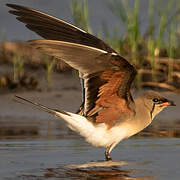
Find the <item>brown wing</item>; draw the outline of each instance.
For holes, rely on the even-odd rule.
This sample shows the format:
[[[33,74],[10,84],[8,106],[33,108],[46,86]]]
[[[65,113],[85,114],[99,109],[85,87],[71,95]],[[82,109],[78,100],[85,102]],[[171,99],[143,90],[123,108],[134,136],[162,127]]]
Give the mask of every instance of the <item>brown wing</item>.
[[[83,114],[87,116],[95,118],[95,122],[101,122],[105,123],[110,127],[133,111],[133,101],[130,92],[130,87],[136,73],[136,71],[133,66],[128,63],[125,59],[118,55],[113,54],[115,51],[101,40],[91,35],[80,29],[61,20],[41,12],[21,6],[12,4],[8,4],[6,5],[14,9],[9,12],[19,17],[16,18],[27,25],[28,28],[43,37],[50,40],[31,41],[30,44],[48,54],[63,60],[71,66],[79,71],[85,82],[85,101],[83,109]],[[52,41],[57,40],[59,41]]]
[[[116,55],[112,55],[110,60],[113,65],[115,65],[111,68],[101,73],[100,78],[102,82],[104,82],[99,88],[99,89],[96,102],[94,108],[93,108],[89,111],[87,115],[91,117],[91,116],[95,116],[95,122],[100,123],[106,123],[108,126],[110,128],[118,122],[119,122],[123,119],[125,119],[133,113],[134,113],[134,103],[132,97],[130,93],[130,88],[133,81],[137,72],[136,71],[134,67],[128,63],[125,59],[121,57]]]
[[[35,40],[29,42],[32,46],[43,51],[48,54],[56,57],[63,60],[68,64],[83,74],[83,78],[85,82],[85,103],[83,109],[83,114],[86,116],[91,117],[98,123],[105,123],[109,126],[107,127],[111,127],[123,118],[125,118],[130,115],[133,111],[133,100],[130,93],[130,87],[135,77],[136,73],[135,68],[119,55],[111,53],[95,48],[78,44],[71,43],[59,41],[47,40]]]
[[[18,20],[26,24],[26,27],[35,32],[42,37],[46,39],[53,40],[57,40],[75,43],[81,44],[89,46],[98,48],[104,50],[108,52],[115,52],[115,50],[114,50],[103,41],[92,35],[64,21],[49,15],[33,9],[18,5],[12,4],[7,4],[7,6],[14,9],[9,11],[12,14],[16,15]]]
[[[83,78],[86,78],[90,74],[95,74],[109,68],[111,65],[107,55],[108,53],[105,51],[95,48],[78,44],[68,42],[51,40],[31,40],[33,41],[28,41],[28,45],[29,44],[33,47],[42,51],[49,55],[53,56],[64,61],[68,64],[75,69],[76,69],[81,73],[83,74]]]

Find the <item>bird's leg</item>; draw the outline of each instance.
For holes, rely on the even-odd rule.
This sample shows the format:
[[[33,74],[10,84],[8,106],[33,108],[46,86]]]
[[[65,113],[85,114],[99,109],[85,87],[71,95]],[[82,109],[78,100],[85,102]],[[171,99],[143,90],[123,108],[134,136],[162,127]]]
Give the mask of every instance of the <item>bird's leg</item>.
[[[111,145],[107,147],[105,153],[106,162],[107,161],[113,160],[112,159],[110,155],[111,146],[113,145]]]
[[[115,142],[111,144],[111,145],[106,148],[105,155],[106,161],[108,161],[112,160],[111,155],[110,157],[110,153],[117,143],[118,142]]]

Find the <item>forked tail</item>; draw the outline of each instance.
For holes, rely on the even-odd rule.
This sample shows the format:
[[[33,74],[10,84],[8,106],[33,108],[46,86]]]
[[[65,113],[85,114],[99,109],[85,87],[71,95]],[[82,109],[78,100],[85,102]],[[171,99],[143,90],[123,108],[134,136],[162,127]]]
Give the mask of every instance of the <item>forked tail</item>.
[[[63,115],[67,115],[69,116],[71,115],[67,113],[67,112],[54,109],[52,109],[44,105],[40,104],[36,102],[33,102],[22,97],[15,95],[16,98],[20,99],[20,100],[32,105],[38,108],[39,109],[40,109],[53,115],[57,116],[58,113],[58,116],[61,112]]]
[[[36,102],[33,102],[22,97],[16,95],[15,97],[20,100],[29,104],[33,105],[39,109],[43,109],[42,110],[62,119],[67,122],[67,126],[78,133],[79,134],[85,137],[87,141],[91,143],[88,139],[95,131],[95,127],[94,127],[93,123],[86,119],[86,117],[82,116],[81,115],[68,112],[54,109],[52,109],[48,107],[43,105]]]

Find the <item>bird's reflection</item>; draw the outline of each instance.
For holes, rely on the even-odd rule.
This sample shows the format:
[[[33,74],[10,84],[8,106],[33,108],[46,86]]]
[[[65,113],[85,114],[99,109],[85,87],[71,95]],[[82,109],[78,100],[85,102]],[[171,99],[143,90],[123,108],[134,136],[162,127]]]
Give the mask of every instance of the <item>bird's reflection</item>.
[[[55,168],[47,169],[46,173],[44,175],[45,178],[49,178],[51,177],[58,178],[77,179],[93,179],[91,180],[98,179],[104,179],[108,180],[109,179],[114,180],[118,179],[119,180],[150,180],[154,178],[151,176],[144,176],[144,170],[135,169],[133,168],[127,168],[129,165],[133,167],[133,163],[129,163],[124,161],[114,162],[116,161],[105,161],[103,162],[91,162],[83,164],[76,164],[64,166],[58,167],[60,168]]]

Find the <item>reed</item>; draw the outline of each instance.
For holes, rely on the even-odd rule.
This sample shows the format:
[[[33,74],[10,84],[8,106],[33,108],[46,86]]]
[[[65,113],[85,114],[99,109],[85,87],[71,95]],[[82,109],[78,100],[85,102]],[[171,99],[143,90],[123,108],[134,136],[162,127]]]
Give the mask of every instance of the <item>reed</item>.
[[[175,56],[175,46],[176,42],[175,44],[176,35],[176,31],[172,30],[174,29],[173,26],[174,27],[173,25],[171,29],[170,31],[169,38],[169,42],[168,55],[169,59],[168,68],[168,81],[170,82],[172,81],[173,67],[174,63],[174,59],[173,59]]]
[[[92,34],[92,32],[91,28],[89,24],[89,18],[88,1],[86,0],[81,1],[77,0],[71,0],[71,11],[74,24],[78,27],[81,28],[87,32]],[[76,70],[73,70],[72,74],[76,76],[78,74]]]
[[[113,3],[108,3],[108,5],[113,14],[120,20],[124,27],[125,27],[126,31],[125,35],[121,35],[121,36],[116,35],[115,38],[109,38],[111,41],[115,41],[113,40],[116,39],[116,42],[119,42],[120,48],[118,48],[116,43],[115,44],[117,46],[113,47],[116,49],[120,49],[122,53],[123,49],[121,48],[122,46],[122,42],[130,50],[129,57],[132,63],[137,64],[138,64],[138,60],[137,59],[139,51],[138,50],[138,46],[141,40],[140,31],[139,9],[139,0],[135,0],[133,6],[131,7],[129,6],[127,1],[123,0],[122,1],[114,0]],[[123,37],[123,39],[119,40],[117,40],[119,36],[119,38]],[[109,43],[113,45],[114,43]]]
[[[80,1],[78,0],[71,0],[71,11],[73,20],[76,26],[77,26],[90,33],[92,33],[92,31],[89,25],[89,15],[88,4],[87,0]]]
[[[153,39],[155,27],[155,21],[154,23],[155,19],[154,14],[155,14],[154,10],[155,6],[154,4],[154,0],[149,0],[148,9],[148,22],[149,20],[148,24],[149,22],[148,27],[146,31],[146,34],[145,35],[149,37],[147,38]]]
[[[148,15],[148,26],[143,35],[140,30],[143,25],[142,19],[140,17],[140,0],[129,1],[127,0],[114,0],[107,3],[108,7],[112,12],[119,20],[123,26],[121,25],[125,30],[125,33],[119,33],[119,24],[114,25],[113,29],[113,33],[109,33],[109,30],[105,21],[103,21],[102,26],[105,39],[106,42],[122,55],[128,58],[138,69],[142,69],[146,63],[147,59],[151,58],[150,64],[152,72],[152,82],[158,82],[156,76],[159,70],[159,66],[156,60],[158,58],[165,57],[169,57],[168,70],[168,82],[172,81],[173,71],[175,61],[173,58],[177,58],[178,54],[178,43],[176,43],[177,39],[177,35],[178,25],[180,25],[180,1],[176,0],[168,1],[166,6],[161,6],[160,2],[153,0],[149,0],[147,15]],[[71,9],[74,23],[79,27],[91,33],[93,33],[89,24],[88,0],[81,1],[75,0],[71,0]],[[142,79],[140,73],[136,79],[136,83],[137,87],[141,87],[140,86]],[[162,52],[168,52],[163,54]],[[164,75],[166,77],[166,71]],[[180,48],[180,42],[179,45]]]
[[[46,71],[46,77],[47,85],[47,89],[50,90],[52,83],[52,76],[51,78],[52,72],[56,64],[56,60],[55,57],[51,58],[50,58],[45,55],[44,56],[45,65]]]
[[[166,6],[161,6],[157,1],[153,0],[149,0],[148,11],[148,24],[145,34],[140,33],[140,25],[144,25],[143,24],[140,18],[139,2],[138,0],[133,2],[133,7],[129,6],[130,1],[120,0],[115,0],[107,5],[114,14],[123,24],[126,29],[126,33],[118,37],[123,37],[118,41],[116,37],[116,42],[119,41],[119,45],[122,56],[125,54],[138,69],[145,68],[141,65],[146,63],[146,56],[151,59],[152,82],[156,82],[158,81],[157,77],[158,71],[162,70],[159,65],[156,61],[157,58],[165,57],[169,57],[169,61],[167,64],[167,71],[163,69],[164,73],[165,78],[168,71],[168,83],[173,83],[173,75],[175,59],[180,57],[180,53],[178,53],[178,43],[176,43],[178,37],[177,35],[178,27],[180,27],[180,2],[177,0],[168,1]],[[136,79],[136,85],[139,86],[141,78],[139,74]],[[113,38],[108,37],[108,41],[113,41]],[[119,49],[118,48],[116,43],[115,49]],[[113,42],[109,43],[113,46],[114,44]],[[128,50],[128,54],[123,52]],[[159,19],[159,23],[157,23],[157,19]],[[125,49],[120,47],[125,47]],[[107,33],[107,27],[106,30]]]
[[[14,54],[13,63],[13,78],[14,82],[18,82],[21,77],[22,75],[23,77],[23,71],[24,61],[22,57],[18,54]]]

